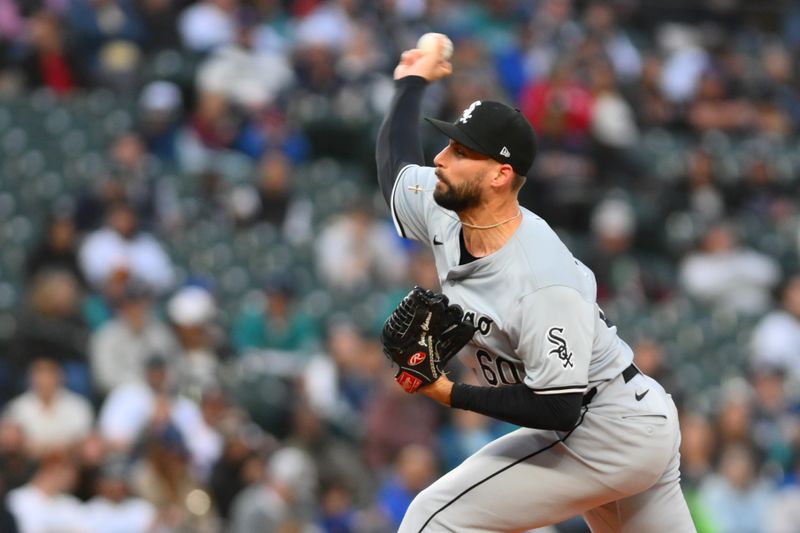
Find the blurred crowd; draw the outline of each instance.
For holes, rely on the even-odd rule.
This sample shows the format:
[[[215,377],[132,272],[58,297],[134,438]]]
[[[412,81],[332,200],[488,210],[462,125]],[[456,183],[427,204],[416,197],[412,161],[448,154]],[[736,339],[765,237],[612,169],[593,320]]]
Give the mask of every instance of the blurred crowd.
[[[682,410],[682,481],[699,531],[725,533],[800,533],[800,26],[800,1],[470,0],[0,0],[0,110],[44,98],[56,109],[111,93],[120,102],[132,102],[130,127],[108,139],[81,184],[26,217],[39,232],[15,266],[19,294],[9,334],[0,343],[0,532],[268,532],[381,533],[395,530],[414,494],[485,444],[514,427],[466,411],[447,411],[396,386],[376,335],[383,319],[411,286],[439,287],[430,252],[396,237],[374,180],[374,135],[392,93],[391,71],[400,53],[426,31],[445,32],[455,43],[454,76],[426,91],[424,113],[451,120],[475,99],[494,98],[514,103],[535,126],[541,149],[519,200],[547,220],[597,276],[598,300],[634,348],[639,368],[662,382]],[[238,242],[271,267],[240,284],[241,267],[216,280],[193,255],[177,255],[197,228],[209,226],[221,244],[206,251],[216,257]],[[740,331],[709,349],[705,326],[664,333],[637,327],[634,319],[666,310],[679,314],[689,308],[713,327],[733,317]],[[346,164],[355,175],[320,190],[325,173]],[[425,155],[430,160],[445,141],[423,128]],[[0,185],[0,218],[17,192]],[[565,532],[588,531],[575,519],[553,529]],[[246,297],[232,299],[225,287],[246,284]],[[4,158],[17,140],[0,132]],[[713,380],[686,382],[702,366]],[[44,126],[58,130],[58,114]]]

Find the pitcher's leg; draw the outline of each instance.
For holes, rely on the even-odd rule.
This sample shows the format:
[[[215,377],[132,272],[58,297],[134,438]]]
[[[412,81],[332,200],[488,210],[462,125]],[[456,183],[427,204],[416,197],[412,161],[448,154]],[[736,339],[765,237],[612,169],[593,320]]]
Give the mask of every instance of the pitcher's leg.
[[[696,531],[680,486],[679,458],[680,434],[676,427],[673,438],[670,459],[661,475],[653,485],[643,491],[609,503],[585,513],[584,518],[594,533],[636,533],[644,531],[651,533],[690,533]],[[677,425],[677,409],[670,414],[670,423]]]
[[[590,510],[584,513],[583,517],[593,533],[618,533],[622,531],[618,506],[616,500]]]
[[[645,531],[649,533],[696,533],[696,529],[690,515],[688,508],[677,480],[663,479],[645,492],[603,505],[584,513],[584,518],[591,528],[592,533],[637,533]]]
[[[693,522],[679,483],[679,455],[676,453],[674,461],[664,475],[653,487],[642,493],[624,499],[617,502],[623,527],[622,531],[626,533],[645,531],[657,533],[695,533],[696,529]]]
[[[614,496],[607,496],[607,488],[598,477],[595,470],[560,443],[555,433],[525,429],[520,429],[488,445],[418,495],[409,508],[399,531],[405,533],[454,531],[460,533],[471,533],[497,531],[520,531],[557,523],[606,501]]]

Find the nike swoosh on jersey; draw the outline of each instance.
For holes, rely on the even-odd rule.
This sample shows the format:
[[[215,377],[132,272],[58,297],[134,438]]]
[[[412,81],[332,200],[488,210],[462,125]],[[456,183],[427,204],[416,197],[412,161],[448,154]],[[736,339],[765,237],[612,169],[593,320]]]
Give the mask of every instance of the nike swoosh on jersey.
[[[444,243],[442,242],[437,240],[437,236],[434,236],[433,240],[433,244],[436,245],[441,245]]]
[[[635,397],[637,401],[640,401],[648,394],[649,390],[648,388],[647,390],[646,390],[640,394],[639,393],[635,393]]]

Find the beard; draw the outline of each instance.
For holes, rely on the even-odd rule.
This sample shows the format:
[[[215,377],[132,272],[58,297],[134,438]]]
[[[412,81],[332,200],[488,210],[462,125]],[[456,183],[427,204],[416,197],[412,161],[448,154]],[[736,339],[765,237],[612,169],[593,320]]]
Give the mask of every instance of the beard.
[[[440,180],[435,189],[433,195],[434,200],[439,206],[452,211],[459,212],[476,207],[481,203],[481,192],[480,188],[481,176],[477,175],[461,184],[456,186],[453,185],[437,172],[437,176]]]

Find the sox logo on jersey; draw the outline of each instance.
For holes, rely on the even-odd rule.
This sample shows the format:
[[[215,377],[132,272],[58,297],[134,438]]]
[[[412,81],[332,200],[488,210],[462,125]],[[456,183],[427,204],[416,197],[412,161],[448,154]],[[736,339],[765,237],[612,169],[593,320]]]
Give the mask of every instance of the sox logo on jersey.
[[[574,367],[572,360],[573,353],[568,350],[566,341],[562,335],[565,329],[561,327],[552,327],[548,332],[547,337],[549,342],[550,342],[555,346],[549,351],[548,355],[557,355],[558,357],[563,363],[563,368]]]

